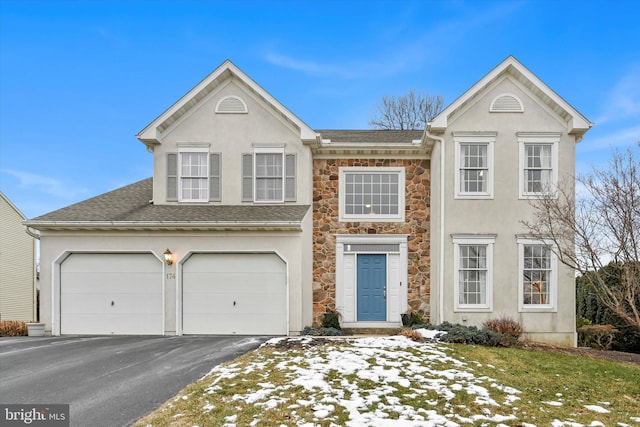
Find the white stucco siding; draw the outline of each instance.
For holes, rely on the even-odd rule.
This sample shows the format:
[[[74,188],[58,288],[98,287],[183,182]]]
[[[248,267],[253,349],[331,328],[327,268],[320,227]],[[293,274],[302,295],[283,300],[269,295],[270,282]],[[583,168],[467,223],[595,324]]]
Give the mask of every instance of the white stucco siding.
[[[0,193],[0,320],[17,320],[26,321],[35,320],[36,315],[35,308],[35,291],[34,287],[35,271],[35,240],[25,232],[22,221],[26,218]]]
[[[173,265],[162,263],[164,287],[164,334],[170,335],[179,333],[177,319],[180,294],[178,290],[181,285],[181,260],[193,253],[275,253],[286,262],[287,269],[288,291],[286,303],[289,315],[287,327],[290,334],[297,334],[306,326],[310,324],[311,314],[311,274],[308,263],[303,262],[303,257],[309,255],[305,246],[310,246],[310,231],[300,232],[163,232],[141,232],[69,233],[44,231],[42,234],[41,269],[41,319],[46,325],[46,330],[56,334],[60,333],[60,267],[65,258],[74,253],[150,253],[162,259],[164,251],[168,248],[173,252],[175,261]],[[118,265],[112,265],[113,270],[118,270]]]
[[[160,145],[154,148],[154,202],[159,204],[166,203],[166,174],[167,170],[166,153],[178,151],[178,144],[193,143],[209,144],[211,153],[221,153],[222,183],[222,204],[241,204],[241,162],[243,153],[252,153],[255,146],[266,145],[278,145],[284,147],[285,153],[296,154],[297,190],[296,204],[311,204],[311,178],[312,162],[310,149],[302,144],[300,137],[300,130],[269,105],[236,81],[231,81],[222,85],[202,99],[195,107],[163,133]],[[215,111],[217,103],[226,96],[237,96],[246,103],[248,112],[236,114],[220,114]]]
[[[518,132],[543,132],[560,134],[557,150],[559,179],[573,176],[575,171],[575,137],[568,134],[567,124],[558,116],[519,84],[509,79],[500,80],[449,120],[449,126],[445,134],[445,164],[444,209],[446,213],[444,220],[444,248],[439,248],[440,242],[435,242],[434,254],[442,250],[444,255],[444,266],[442,273],[436,261],[431,264],[436,276],[444,274],[443,312],[444,320],[460,323],[479,325],[485,320],[505,315],[520,321],[533,338],[546,338],[569,345],[573,345],[575,326],[574,314],[575,304],[573,277],[567,268],[559,264],[558,273],[557,306],[545,314],[519,311],[518,281],[520,273],[516,236],[527,232],[521,221],[532,218],[533,209],[529,200],[520,197],[519,160],[520,146],[518,139]],[[477,313],[454,309],[454,291],[457,281],[454,265],[454,252],[453,235],[478,235],[495,235],[495,243],[493,247],[493,277],[492,308],[490,312]],[[455,198],[455,176],[457,172],[455,158],[456,147],[454,134],[465,132],[488,132],[495,133],[493,168],[492,172],[494,183],[493,198],[486,200]],[[489,113],[490,104],[500,93],[512,93],[522,101],[524,109],[523,113]],[[434,284],[435,293],[432,297],[432,306],[438,302],[437,288]],[[434,194],[437,198],[439,189],[433,188]],[[440,154],[439,150],[434,152],[434,159]],[[439,180],[433,180],[435,186]]]

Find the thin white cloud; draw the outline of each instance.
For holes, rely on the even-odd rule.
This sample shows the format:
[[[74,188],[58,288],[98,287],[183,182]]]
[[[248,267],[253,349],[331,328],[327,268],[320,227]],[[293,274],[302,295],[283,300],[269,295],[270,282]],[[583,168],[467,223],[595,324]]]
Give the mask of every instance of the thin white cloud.
[[[612,89],[604,106],[604,111],[597,121],[599,123],[603,123],[631,117],[636,117],[640,116],[640,65],[634,65],[618,82]]]
[[[433,62],[445,51],[451,53],[455,47],[455,43],[465,42],[467,34],[472,33],[493,23],[502,21],[521,7],[522,3],[518,2],[506,2],[485,11],[467,10],[463,18],[443,22],[429,28],[429,30],[420,36],[410,40],[399,38],[396,45],[382,46],[377,50],[377,57],[366,60],[357,59],[338,63],[323,63],[308,59],[298,58],[279,52],[273,47],[268,49],[264,56],[268,62],[281,67],[316,75],[323,75],[348,79],[362,78],[371,76],[384,77],[419,68],[427,61]],[[437,52],[433,46],[438,46]]]
[[[634,125],[636,126],[625,127],[617,129],[615,132],[586,141],[586,144],[580,146],[581,151],[585,153],[606,149],[617,148],[622,148],[635,145],[640,139],[640,125]]]
[[[83,187],[71,185],[54,178],[27,172],[8,169],[3,169],[0,172],[4,174],[10,175],[19,180],[18,187],[25,190],[47,194],[51,196],[67,200],[73,200],[79,197],[89,195],[89,190]]]

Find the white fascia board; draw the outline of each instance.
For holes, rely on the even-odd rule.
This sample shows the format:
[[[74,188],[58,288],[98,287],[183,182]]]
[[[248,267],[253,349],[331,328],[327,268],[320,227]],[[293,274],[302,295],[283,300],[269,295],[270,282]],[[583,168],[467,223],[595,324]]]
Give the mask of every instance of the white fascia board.
[[[105,221],[85,221],[63,222],[56,221],[42,222],[35,222],[25,221],[25,225],[37,230],[70,229],[84,230],[89,229],[144,229],[153,228],[166,230],[167,229],[223,229],[227,230],[234,229],[288,229],[301,230],[303,224],[297,221],[257,222],[222,221],[218,222],[174,222],[170,221],[150,222],[126,221],[127,222]]]
[[[159,127],[168,119],[194,99],[213,82],[223,76],[225,72],[229,72],[244,83],[252,90],[258,94],[279,111],[299,128],[301,139],[308,140],[316,138],[316,132],[307,125],[299,118],[272,96],[258,84],[228,59],[217,68],[148,125],[135,136],[141,141],[148,145],[155,143],[159,143],[160,132]]]
[[[454,101],[432,120],[428,125],[429,130],[435,132],[447,130],[449,116],[468,100],[486,87],[500,75],[506,72],[511,67],[528,80],[553,101],[566,111],[573,118],[569,124],[569,133],[583,134],[593,126],[593,123],[588,120],[578,111],[568,103],[513,56],[510,56],[502,62]]]

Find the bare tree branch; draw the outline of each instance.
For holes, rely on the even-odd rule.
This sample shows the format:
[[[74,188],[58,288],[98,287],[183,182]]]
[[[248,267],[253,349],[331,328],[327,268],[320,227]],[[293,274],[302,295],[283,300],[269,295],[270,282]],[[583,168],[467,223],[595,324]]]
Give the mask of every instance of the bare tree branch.
[[[444,102],[442,95],[432,96],[427,93],[421,94],[417,94],[414,88],[406,94],[399,96],[384,96],[381,102],[377,106],[377,115],[369,121],[369,125],[377,129],[392,130],[417,130],[424,129],[427,122],[431,120],[442,111]]]
[[[532,221],[522,221],[533,237],[553,241],[552,249],[562,263],[578,271],[591,283],[600,301],[628,325],[640,331],[640,167],[631,150],[624,152],[615,151],[607,168],[593,169],[589,174],[578,177],[575,182],[567,181],[560,183],[556,192],[546,194],[531,202],[536,210]],[[585,195],[576,199],[574,189],[577,184]],[[617,269],[602,269],[610,263],[614,263]],[[616,271],[616,277],[611,277],[611,271]]]

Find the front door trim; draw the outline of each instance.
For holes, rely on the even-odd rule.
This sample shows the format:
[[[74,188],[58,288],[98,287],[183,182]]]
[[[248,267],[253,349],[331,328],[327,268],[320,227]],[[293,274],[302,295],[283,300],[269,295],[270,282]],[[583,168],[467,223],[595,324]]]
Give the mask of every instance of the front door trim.
[[[336,309],[341,315],[341,323],[343,327],[352,328],[374,328],[397,327],[401,325],[400,314],[406,311],[408,294],[407,266],[408,252],[407,244],[408,234],[380,235],[349,235],[336,235]],[[357,254],[386,254],[387,264],[386,272],[387,280],[386,320],[380,321],[358,321],[357,316]]]

